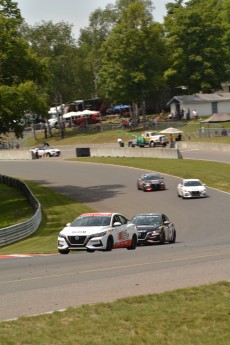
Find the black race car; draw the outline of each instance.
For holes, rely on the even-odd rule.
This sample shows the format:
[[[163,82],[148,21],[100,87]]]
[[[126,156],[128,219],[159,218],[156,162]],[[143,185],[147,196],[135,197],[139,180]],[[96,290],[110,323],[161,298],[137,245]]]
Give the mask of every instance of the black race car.
[[[159,173],[145,173],[147,174],[143,174],[138,178],[137,183],[137,188],[138,190],[142,189],[144,192],[149,191],[161,190],[165,190],[165,186],[164,179]]]
[[[176,230],[173,223],[171,222],[165,214],[157,213],[149,213],[147,214],[139,214],[133,217],[130,222],[135,224],[137,228],[138,232],[138,244],[151,244],[158,243],[162,244],[166,242],[173,243],[176,241]]]

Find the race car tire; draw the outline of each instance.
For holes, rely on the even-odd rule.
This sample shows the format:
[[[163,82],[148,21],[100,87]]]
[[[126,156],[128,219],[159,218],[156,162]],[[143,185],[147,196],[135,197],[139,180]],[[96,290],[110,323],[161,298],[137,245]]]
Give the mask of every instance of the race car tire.
[[[105,251],[112,251],[113,245],[113,240],[112,236],[109,236],[107,242],[106,248]]]
[[[137,185],[137,189],[140,190],[140,188],[138,184]]]
[[[133,235],[132,239],[131,246],[126,249],[130,250],[135,250],[137,246],[137,236],[135,235]]]
[[[174,232],[172,240],[169,241],[169,243],[175,243],[176,239],[176,230],[174,230]]]
[[[87,248],[86,251],[90,253],[96,252],[95,251],[95,250]]]
[[[68,249],[58,249],[58,252],[61,254],[67,254],[71,251]]]
[[[149,145],[151,147],[155,147],[155,144],[152,140]]]

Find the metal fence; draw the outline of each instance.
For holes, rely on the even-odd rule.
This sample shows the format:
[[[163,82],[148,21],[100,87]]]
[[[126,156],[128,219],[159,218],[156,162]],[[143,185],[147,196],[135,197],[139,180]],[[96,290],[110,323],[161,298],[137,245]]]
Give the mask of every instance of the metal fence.
[[[3,183],[9,186],[14,187],[20,189],[30,203],[33,207],[35,211],[33,217],[26,221],[10,226],[4,228],[0,228],[0,247],[8,245],[23,239],[29,236],[35,232],[38,228],[41,222],[42,218],[41,206],[37,199],[34,196],[27,185],[21,181],[11,177],[4,175],[0,175],[0,183]]]

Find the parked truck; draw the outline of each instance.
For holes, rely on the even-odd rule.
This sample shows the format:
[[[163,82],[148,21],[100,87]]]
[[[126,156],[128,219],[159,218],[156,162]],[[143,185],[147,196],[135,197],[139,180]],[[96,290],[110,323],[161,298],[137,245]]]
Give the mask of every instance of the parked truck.
[[[144,132],[141,136],[137,136],[128,142],[128,146],[131,147],[139,146],[140,147],[147,147],[145,146],[152,147],[166,147],[166,146],[169,142],[167,137],[164,135],[157,132],[146,131],[148,132]]]

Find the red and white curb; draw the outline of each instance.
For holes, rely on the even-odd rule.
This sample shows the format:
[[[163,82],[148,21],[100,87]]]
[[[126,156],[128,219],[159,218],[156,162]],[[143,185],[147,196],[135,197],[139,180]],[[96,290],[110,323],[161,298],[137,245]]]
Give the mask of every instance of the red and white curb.
[[[23,258],[38,257],[38,256],[40,257],[44,257],[58,255],[58,253],[54,253],[52,254],[16,254],[4,255],[0,255],[0,259],[17,258]]]

